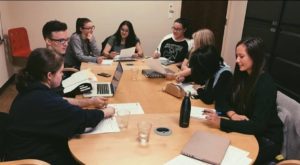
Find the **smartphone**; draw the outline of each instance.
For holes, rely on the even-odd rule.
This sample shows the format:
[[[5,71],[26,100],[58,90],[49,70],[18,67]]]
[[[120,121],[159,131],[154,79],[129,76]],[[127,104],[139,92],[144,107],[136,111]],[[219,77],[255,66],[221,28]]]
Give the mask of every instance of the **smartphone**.
[[[103,73],[98,73],[97,75],[105,77],[110,77],[111,75],[107,73],[101,72]]]

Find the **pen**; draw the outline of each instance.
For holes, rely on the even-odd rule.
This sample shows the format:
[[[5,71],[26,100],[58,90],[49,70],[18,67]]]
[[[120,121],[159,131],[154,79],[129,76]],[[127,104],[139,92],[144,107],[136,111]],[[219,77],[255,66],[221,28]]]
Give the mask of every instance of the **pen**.
[[[220,116],[221,115],[223,115],[223,113],[218,111],[212,110]],[[203,113],[210,113],[212,112],[208,110],[204,110]]]

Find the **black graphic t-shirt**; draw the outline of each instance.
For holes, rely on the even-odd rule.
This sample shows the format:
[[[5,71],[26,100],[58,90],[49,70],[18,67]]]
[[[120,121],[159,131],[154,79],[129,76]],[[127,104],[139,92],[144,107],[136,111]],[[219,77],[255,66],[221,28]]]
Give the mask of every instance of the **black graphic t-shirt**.
[[[163,57],[164,57],[172,61],[178,62],[182,62],[186,57],[191,48],[191,44],[190,40],[186,39],[185,39],[181,41],[175,41],[173,35],[174,34],[170,34],[163,38],[163,39],[158,47],[158,51],[160,52],[162,58]]]

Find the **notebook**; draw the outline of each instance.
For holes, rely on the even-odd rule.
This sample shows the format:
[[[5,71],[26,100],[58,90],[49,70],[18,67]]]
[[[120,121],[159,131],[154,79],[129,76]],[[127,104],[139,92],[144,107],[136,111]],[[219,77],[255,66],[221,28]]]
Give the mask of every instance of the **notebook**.
[[[201,161],[212,164],[216,165],[220,165],[230,144],[230,140],[221,136],[220,136],[210,133],[202,131],[198,131],[193,134],[191,138],[184,147],[181,152],[181,154]]]
[[[135,47],[130,47],[132,48],[121,49],[120,54],[121,55],[117,55],[114,59],[114,61],[133,61],[137,60],[133,57],[132,56],[135,52]]]
[[[111,82],[112,83],[104,82],[100,82],[92,83],[92,90],[88,93],[83,94],[84,97],[92,97],[97,96],[110,97],[114,95],[121,79],[123,73],[123,69],[121,63],[119,62],[117,66]]]

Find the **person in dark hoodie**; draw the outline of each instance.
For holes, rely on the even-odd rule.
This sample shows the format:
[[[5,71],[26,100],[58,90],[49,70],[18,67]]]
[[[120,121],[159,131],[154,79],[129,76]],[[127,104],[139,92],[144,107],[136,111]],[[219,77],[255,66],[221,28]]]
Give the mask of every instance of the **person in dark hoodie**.
[[[95,127],[102,119],[110,117],[114,114],[114,108],[110,107],[101,110],[97,109],[93,109],[85,110],[77,106],[71,104],[51,89],[60,85],[62,79],[64,64],[63,57],[46,48],[36,48],[30,55],[26,67],[19,72],[16,77],[16,87],[19,93],[14,100],[11,106],[9,114],[9,121],[7,129],[6,144],[6,151],[7,155],[6,160],[31,159],[37,159],[45,161],[51,164],[78,164],[72,156],[68,147],[68,139],[77,134],[83,133],[86,127]]]
[[[201,47],[193,52],[191,56],[189,61],[189,65],[191,72],[191,80],[197,84],[193,86],[197,91],[198,95],[194,97],[201,99],[204,103],[209,104],[215,103],[215,109],[219,112],[224,112],[224,106],[229,104],[227,102],[230,93],[232,77],[232,74],[229,67],[225,63],[224,65],[223,59],[218,52],[214,46],[210,45],[210,46]]]

